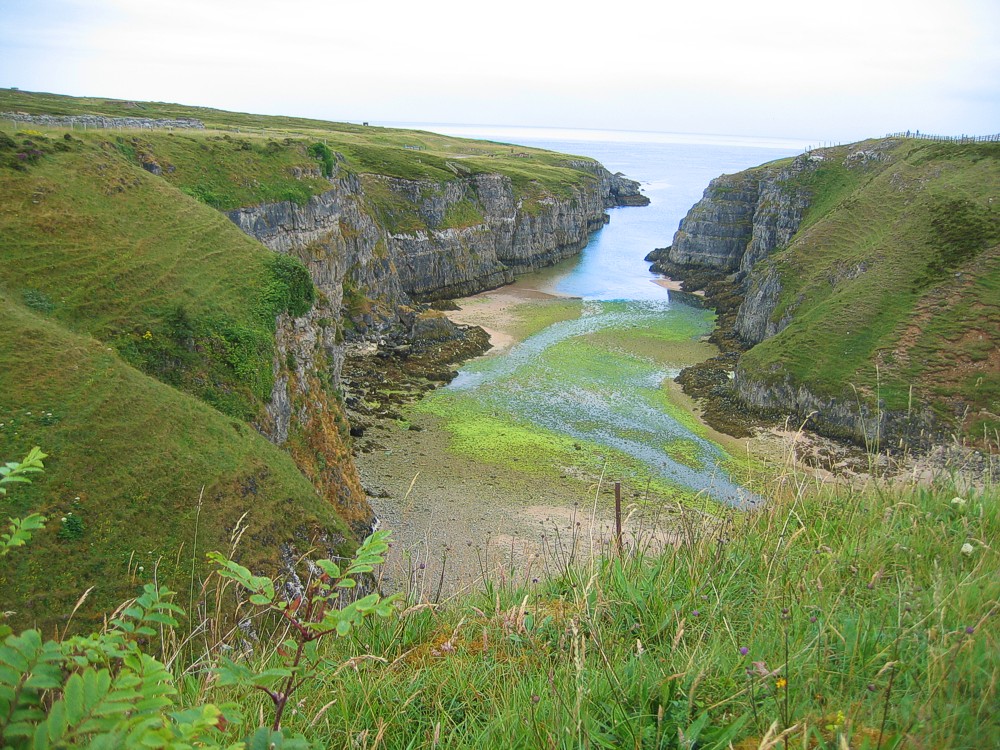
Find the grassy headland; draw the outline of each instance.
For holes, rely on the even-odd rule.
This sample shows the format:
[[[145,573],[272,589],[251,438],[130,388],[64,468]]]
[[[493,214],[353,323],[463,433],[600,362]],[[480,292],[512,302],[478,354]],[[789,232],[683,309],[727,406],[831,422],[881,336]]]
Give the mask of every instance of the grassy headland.
[[[959,144],[904,140],[884,143],[870,142],[822,151],[823,163],[793,181],[811,195],[810,205],[792,242],[761,264],[772,266],[781,280],[780,299],[771,317],[776,322],[791,314],[787,329],[755,346],[741,358],[740,369],[751,379],[767,383],[785,380],[804,385],[817,395],[870,403],[880,400],[882,409],[905,414],[908,409],[926,407],[967,439],[983,446],[996,443],[1000,383],[1000,214],[994,203],[995,186],[1000,184],[1000,143]],[[860,152],[870,154],[866,162],[849,156]]]

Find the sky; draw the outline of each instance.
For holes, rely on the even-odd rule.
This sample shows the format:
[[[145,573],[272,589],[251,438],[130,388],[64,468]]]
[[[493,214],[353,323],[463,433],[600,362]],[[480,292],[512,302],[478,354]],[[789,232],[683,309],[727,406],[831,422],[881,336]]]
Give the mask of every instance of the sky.
[[[946,134],[1000,133],[1000,2],[993,0],[840,0],[822,3],[805,0],[632,0],[621,4],[555,0],[505,0],[501,3],[435,0],[0,0],[0,86],[72,95],[174,102],[265,114],[281,114],[353,122],[450,123],[794,137],[813,142],[845,142],[907,130]]]

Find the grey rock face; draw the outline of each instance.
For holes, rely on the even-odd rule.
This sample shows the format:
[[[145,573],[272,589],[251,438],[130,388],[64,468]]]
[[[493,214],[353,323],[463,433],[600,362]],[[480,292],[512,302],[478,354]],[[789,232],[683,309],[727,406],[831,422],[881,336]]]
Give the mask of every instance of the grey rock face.
[[[748,289],[743,302],[740,306],[735,322],[736,331],[743,342],[752,346],[774,335],[785,328],[791,320],[791,315],[787,311],[778,322],[772,319],[779,301],[781,290],[780,278],[776,269],[771,264],[764,267],[757,269],[748,279]]]
[[[517,198],[509,177],[497,173],[454,178],[444,184],[370,175],[364,184],[354,176],[331,180],[331,189],[302,205],[286,202],[246,207],[226,212],[235,225],[274,251],[298,256],[308,268],[319,293],[315,307],[300,320],[280,320],[275,368],[275,388],[269,408],[269,425],[264,431],[274,442],[284,442],[297,415],[291,413],[290,387],[307,388],[310,379],[304,376],[320,367],[331,367],[330,382],[339,386],[344,347],[335,333],[346,326],[353,329],[353,336],[378,340],[392,326],[411,322],[414,302],[462,296],[510,283],[516,274],[546,266],[578,253],[587,244],[588,236],[608,220],[604,209],[638,193],[639,185],[592,162],[585,162],[596,180],[572,190],[567,197],[542,199],[527,206]],[[386,194],[419,218],[420,230],[400,232],[379,219],[380,203],[364,190],[367,184],[384,200]],[[296,377],[285,377],[290,360],[295,361]]]
[[[727,273],[739,271],[745,274],[760,260],[788,244],[798,228],[808,201],[808,195],[792,183],[791,179],[815,164],[805,155],[800,155],[789,165],[781,167],[764,167],[714,179],[698,202],[681,222],[666,256],[666,262],[679,267],[689,266],[714,269]]]
[[[737,394],[743,402],[760,411],[793,414],[813,429],[831,436],[853,441],[864,446],[883,447],[887,444],[905,443],[913,447],[925,446],[943,438],[932,414],[922,408],[899,412],[886,410],[881,403],[878,409],[848,397],[821,397],[812,392],[806,384],[796,384],[787,379],[777,383],[764,383],[743,373],[737,368],[733,382]]]

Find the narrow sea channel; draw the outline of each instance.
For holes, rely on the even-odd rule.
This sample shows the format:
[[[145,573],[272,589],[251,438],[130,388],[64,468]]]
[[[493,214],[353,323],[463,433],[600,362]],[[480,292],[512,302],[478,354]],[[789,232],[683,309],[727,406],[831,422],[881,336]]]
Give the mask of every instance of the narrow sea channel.
[[[690,346],[710,333],[714,319],[710,313],[671,299],[670,292],[656,281],[643,257],[652,249],[669,244],[681,218],[713,177],[800,152],[801,145],[758,139],[598,131],[468,128],[427,126],[449,134],[491,138],[596,158],[610,170],[640,181],[651,203],[646,207],[612,209],[612,222],[594,235],[580,257],[520,281],[523,286],[583,300],[578,317],[553,323],[501,355],[466,364],[453,384],[431,397],[432,411],[457,414],[446,402],[460,402],[474,419],[488,413],[499,425],[507,421],[522,431],[535,430],[607,451],[607,460],[639,482],[644,472],[660,494],[708,496],[715,501],[740,507],[753,498],[731,478],[726,466],[730,457],[666,399],[663,386],[697,355]],[[497,450],[503,454],[503,439],[497,439]]]
[[[802,152],[803,144],[746,139],[655,134],[418,125],[420,129],[534,146],[596,158],[609,169],[640,181],[650,206],[611,209],[611,223],[595,234],[580,257],[519,279],[514,286],[459,301],[464,319],[512,334],[513,343],[461,367],[457,379],[408,408],[403,423],[385,427],[382,450],[358,457],[358,465],[382,523],[398,540],[392,559],[391,587],[432,599],[474,585],[499,564],[525,582],[551,571],[553,539],[572,548],[587,540],[592,554],[608,542],[613,482],[621,481],[627,507],[626,532],[670,528],[662,513],[676,513],[679,506],[747,506],[757,499],[738,482],[739,462],[725,451],[678,397],[673,380],[680,368],[712,356],[715,348],[704,341],[714,325],[714,313],[674,301],[642,260],[650,250],[669,244],[679,222],[713,177]]]

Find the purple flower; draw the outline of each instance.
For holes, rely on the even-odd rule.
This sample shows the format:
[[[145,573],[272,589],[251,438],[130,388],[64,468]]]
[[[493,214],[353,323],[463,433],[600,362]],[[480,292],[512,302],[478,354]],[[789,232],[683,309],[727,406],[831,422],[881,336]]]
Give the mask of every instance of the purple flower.
[[[974,634],[975,630],[976,629],[972,626],[967,626],[965,629],[965,633],[969,635],[970,635]]]
[[[693,610],[692,614],[695,618],[696,617],[700,616],[700,611],[698,610]]]
[[[741,656],[745,656],[749,653],[749,649],[748,648],[744,646],[739,648],[739,652]]]

